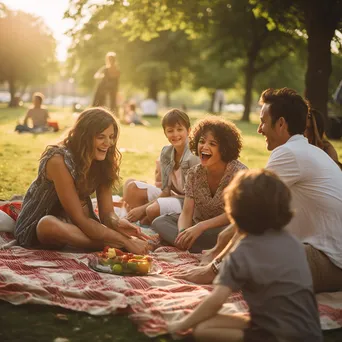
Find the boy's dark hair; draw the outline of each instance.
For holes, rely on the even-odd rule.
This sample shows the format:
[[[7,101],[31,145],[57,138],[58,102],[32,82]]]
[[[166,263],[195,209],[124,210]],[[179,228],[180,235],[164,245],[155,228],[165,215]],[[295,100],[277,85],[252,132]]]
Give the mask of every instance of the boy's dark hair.
[[[237,173],[234,178],[224,191],[225,209],[229,218],[236,223],[241,231],[256,235],[259,235],[268,230],[280,230],[286,226],[290,221],[293,215],[290,208],[291,194],[289,188],[280,180],[278,176],[269,170],[261,169],[257,170],[242,170]]]
[[[162,126],[165,132],[166,127],[168,126],[173,127],[177,124],[187,127],[186,128],[188,131],[190,128],[190,120],[187,114],[180,110],[175,108],[170,110],[163,116],[162,122]]]
[[[272,125],[274,125],[280,117],[284,118],[288,125],[288,131],[291,136],[298,134],[303,134],[305,130],[306,126],[306,119],[308,114],[308,110],[309,106],[307,101],[302,98],[296,91],[289,88],[273,89],[269,88],[262,93],[259,102],[261,104],[270,104],[270,113],[272,121]]]
[[[131,111],[135,111],[136,110],[136,106],[135,103],[131,103],[129,104],[129,108]]]
[[[217,141],[219,145],[219,149],[222,160],[227,163],[231,161],[239,158],[240,152],[242,148],[242,138],[239,130],[234,123],[228,121],[223,119],[218,118],[214,116],[209,116],[197,122],[193,128],[190,135],[189,140],[189,147],[192,153],[198,156],[198,145],[200,138],[206,134],[207,132],[211,132]]]
[[[38,98],[40,102],[40,104],[42,104],[44,97],[44,95],[43,94],[39,92],[35,92],[33,95],[33,99]]]

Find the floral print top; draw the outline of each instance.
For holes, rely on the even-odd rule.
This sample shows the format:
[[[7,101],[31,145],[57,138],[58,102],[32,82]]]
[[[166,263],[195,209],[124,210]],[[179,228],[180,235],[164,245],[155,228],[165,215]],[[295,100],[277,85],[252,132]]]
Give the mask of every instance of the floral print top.
[[[247,169],[247,168],[244,164],[237,160],[234,160],[228,163],[224,174],[214,195],[212,197],[208,182],[206,169],[200,164],[193,167],[188,171],[185,189],[185,197],[189,197],[194,199],[195,205],[193,220],[195,224],[218,216],[224,213],[224,208],[223,191],[228,185],[236,173],[240,170]]]

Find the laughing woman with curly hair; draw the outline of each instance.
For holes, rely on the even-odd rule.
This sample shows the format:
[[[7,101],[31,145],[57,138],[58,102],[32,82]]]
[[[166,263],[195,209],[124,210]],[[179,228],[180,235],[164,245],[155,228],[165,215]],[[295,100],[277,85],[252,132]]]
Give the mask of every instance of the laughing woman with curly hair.
[[[29,248],[62,248],[67,245],[85,249],[101,249],[105,245],[120,248],[124,248],[133,253],[141,254],[147,252],[147,242],[141,237],[139,228],[124,219],[119,219],[114,212],[112,202],[112,188],[116,189],[119,181],[119,168],[121,156],[116,146],[120,128],[111,113],[102,108],[90,108],[81,113],[77,121],[65,140],[56,146],[48,146],[41,156],[38,175],[27,191],[23,203],[22,210],[16,223],[15,236],[20,245]],[[96,191],[99,211],[99,219],[95,214],[92,207],[90,195]]]
[[[185,187],[185,196],[183,209],[180,215],[165,215],[155,219],[152,224],[152,228],[159,233],[162,240],[181,249],[196,253],[214,247],[219,233],[225,229],[229,222],[225,214],[222,195],[224,189],[230,182],[239,170],[247,168],[238,160],[242,146],[240,131],[233,123],[216,117],[208,117],[199,121],[191,131],[189,145],[191,152],[200,158],[200,164],[193,167],[188,171]]]

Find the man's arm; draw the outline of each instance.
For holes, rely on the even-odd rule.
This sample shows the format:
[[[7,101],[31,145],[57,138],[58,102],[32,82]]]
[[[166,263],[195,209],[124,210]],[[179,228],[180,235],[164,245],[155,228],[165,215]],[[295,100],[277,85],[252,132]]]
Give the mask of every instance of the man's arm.
[[[266,166],[266,169],[270,170],[276,173],[287,186],[289,187],[294,184],[300,179],[301,175],[299,166],[295,156],[291,150],[284,146],[282,146],[273,151]]]

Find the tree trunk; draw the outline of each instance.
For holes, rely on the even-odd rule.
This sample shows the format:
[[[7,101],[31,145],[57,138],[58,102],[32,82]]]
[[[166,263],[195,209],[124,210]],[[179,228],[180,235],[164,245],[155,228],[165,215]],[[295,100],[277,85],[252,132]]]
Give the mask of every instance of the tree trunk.
[[[18,100],[17,102],[15,96],[16,92],[16,88],[15,81],[12,79],[11,79],[9,80],[8,81],[9,90],[10,94],[10,101],[8,105],[10,107],[18,107]]]
[[[155,80],[151,80],[149,85],[148,92],[148,98],[150,98],[156,101],[157,103],[158,89],[158,82]]]
[[[165,97],[165,103],[166,107],[171,107],[170,91],[168,90],[166,90]]]
[[[248,65],[246,66],[245,73],[245,85],[244,106],[244,111],[243,115],[241,119],[243,121],[249,122],[250,120],[249,116],[250,114],[250,110],[252,102],[252,96],[253,84],[255,76],[254,59],[255,58],[249,58]]]
[[[331,57],[331,49],[330,45],[335,31],[336,25],[335,21],[331,18],[325,15],[318,8],[306,10],[306,27],[308,35],[308,62],[305,80],[305,96],[309,101],[312,107],[320,111],[323,115],[326,122],[328,117],[327,105],[329,96],[328,94],[329,78],[332,70]]]
[[[208,109],[209,113],[214,113],[214,106],[215,98],[216,90],[215,90],[211,92],[209,92],[209,93],[211,100],[210,99],[210,104]]]

